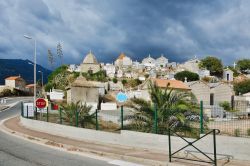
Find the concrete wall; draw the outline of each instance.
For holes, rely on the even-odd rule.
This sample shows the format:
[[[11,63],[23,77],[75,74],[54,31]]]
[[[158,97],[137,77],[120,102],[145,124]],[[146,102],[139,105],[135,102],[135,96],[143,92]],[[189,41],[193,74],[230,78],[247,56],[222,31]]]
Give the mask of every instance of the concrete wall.
[[[146,148],[152,150],[156,150],[166,152],[168,152],[168,136],[164,135],[160,135],[147,133],[143,133],[123,130],[121,134],[99,131],[88,129],[79,128],[57,124],[39,121],[23,118],[21,116],[21,124],[29,128],[48,133],[52,133],[56,135],[67,137],[79,140],[86,140],[108,144],[123,145],[133,147]],[[217,154],[223,154],[232,155],[235,159],[244,160],[250,160],[250,138],[231,137],[223,136],[216,136],[217,148]],[[206,137],[194,144],[205,152],[213,153],[213,141],[212,135]],[[176,150],[187,144],[184,141],[177,137],[172,136],[171,141],[172,151]],[[190,150],[194,150],[193,148],[187,148]]]
[[[94,73],[98,72],[99,70],[100,72],[100,65],[98,64],[84,64],[86,63],[80,65],[81,72],[89,73],[87,72],[91,69],[93,72]]]
[[[231,96],[235,95],[234,94],[232,87],[229,86],[231,85],[226,84],[222,83],[224,84],[221,84],[212,89],[211,88],[211,93],[214,93],[214,104],[218,104],[222,102],[226,101],[230,103],[231,103]]]
[[[191,88],[191,92],[196,96],[198,102],[199,101],[203,100],[204,105],[209,105],[210,103],[210,87],[205,84],[206,83],[200,82],[196,82],[198,83],[193,83],[195,84],[188,86]]]
[[[71,87],[71,89],[67,91],[67,101],[68,103],[72,102],[76,103],[77,101],[88,102],[98,102],[99,100],[99,88],[93,88],[77,87]]]
[[[16,86],[15,81],[16,80],[5,80],[5,85],[10,87],[15,88],[15,84]]]

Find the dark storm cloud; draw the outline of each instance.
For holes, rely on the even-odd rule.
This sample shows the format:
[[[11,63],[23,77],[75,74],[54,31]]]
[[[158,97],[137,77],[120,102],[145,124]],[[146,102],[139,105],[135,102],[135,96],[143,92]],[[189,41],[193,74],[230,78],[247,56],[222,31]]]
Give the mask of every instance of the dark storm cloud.
[[[163,53],[172,61],[184,61],[196,55],[201,58],[207,55],[219,56],[226,64],[232,64],[235,60],[240,58],[249,57],[250,51],[249,42],[250,44],[250,14],[249,10],[250,5],[249,1],[241,1],[237,0],[225,1],[214,0],[210,1],[184,0],[153,0],[149,1],[141,0],[86,0],[82,1],[78,0],[71,1],[61,0],[38,0],[34,1],[26,0],[12,0],[8,1],[0,1],[0,58],[14,58],[33,59],[33,43],[22,37],[25,33],[37,39],[38,61],[44,65],[48,65],[47,58],[47,49],[52,49],[53,53],[56,54],[56,46],[59,41],[63,44],[64,60],[67,63],[80,63],[89,50],[93,50],[99,61],[109,62],[114,61],[120,52],[124,52],[135,60],[140,60],[144,57],[150,54],[156,57]]]

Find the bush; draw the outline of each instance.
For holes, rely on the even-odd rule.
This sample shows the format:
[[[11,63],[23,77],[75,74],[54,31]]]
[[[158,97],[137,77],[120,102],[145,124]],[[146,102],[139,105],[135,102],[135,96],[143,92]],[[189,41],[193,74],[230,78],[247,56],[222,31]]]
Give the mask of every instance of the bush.
[[[118,82],[117,78],[113,78],[112,82],[113,80],[113,83],[117,83]]]
[[[250,92],[250,79],[248,79],[243,81],[242,81],[234,84],[234,91],[235,91],[238,96],[240,92],[242,94]]]
[[[234,132],[234,136],[239,137],[240,135],[240,129],[235,129]]]
[[[219,59],[215,57],[209,56],[205,58],[200,61],[199,66],[200,68],[204,68],[210,71],[210,74],[213,76],[221,77],[223,73],[223,65],[220,59]]]
[[[187,78],[187,81],[194,81],[199,80],[199,75],[196,73],[195,73],[188,71],[184,71],[176,73],[174,77],[176,80],[185,81],[185,78]]]
[[[0,97],[2,97],[11,96],[12,94],[11,90],[9,89],[5,89],[0,93]]]
[[[127,80],[123,79],[122,82],[123,85],[127,84]]]
[[[226,101],[222,102],[218,105],[222,107],[224,107],[222,108],[226,111],[230,111],[231,109],[230,103]]]

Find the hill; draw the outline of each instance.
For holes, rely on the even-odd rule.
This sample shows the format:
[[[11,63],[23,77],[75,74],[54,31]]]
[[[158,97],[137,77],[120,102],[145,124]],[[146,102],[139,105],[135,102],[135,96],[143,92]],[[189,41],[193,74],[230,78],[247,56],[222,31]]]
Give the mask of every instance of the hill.
[[[0,59],[0,85],[4,85],[5,83],[5,78],[11,76],[17,76],[19,75],[26,80],[27,84],[32,83],[33,83],[34,71],[33,62],[28,60],[16,59]],[[49,70],[37,64],[36,66],[37,66],[37,80],[41,80],[41,73],[38,72],[38,71],[42,71],[43,72],[44,82],[45,83],[47,82],[48,76],[52,71]]]

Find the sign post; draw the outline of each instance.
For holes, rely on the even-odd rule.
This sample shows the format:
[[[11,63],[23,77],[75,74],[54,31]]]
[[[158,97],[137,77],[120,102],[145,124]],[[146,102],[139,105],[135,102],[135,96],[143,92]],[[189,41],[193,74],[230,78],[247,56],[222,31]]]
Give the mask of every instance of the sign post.
[[[36,103],[36,108],[38,108],[40,113],[40,121],[42,119],[41,116],[43,114],[41,114],[43,111],[46,106],[47,108],[47,100],[42,98],[39,98],[37,99],[35,105]],[[47,111],[47,118],[48,116],[48,109]]]
[[[122,92],[120,92],[116,95],[116,99],[118,103],[121,107],[121,119],[120,117],[121,121],[121,130],[123,130],[123,106],[125,102],[126,102],[128,98],[126,94]]]

